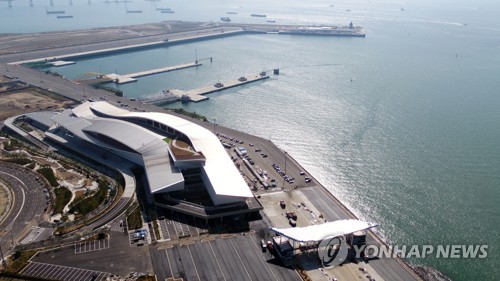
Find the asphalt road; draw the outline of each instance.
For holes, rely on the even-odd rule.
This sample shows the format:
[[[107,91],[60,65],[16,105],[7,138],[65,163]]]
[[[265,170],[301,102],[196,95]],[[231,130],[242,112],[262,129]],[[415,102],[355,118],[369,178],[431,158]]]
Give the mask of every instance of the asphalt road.
[[[40,50],[21,52],[23,53],[7,54],[0,57],[0,63],[7,63],[34,59],[48,57],[54,57],[62,55],[104,49],[113,48],[146,43],[156,42],[165,40],[167,38],[170,40],[178,39],[188,37],[206,35],[211,33],[214,34],[221,34],[222,27],[213,27],[215,28],[202,29],[198,30],[163,34],[156,36],[148,36],[133,38],[129,38],[125,40],[118,40],[95,43],[85,44],[75,46],[63,47],[57,47]],[[241,30],[241,27],[224,27],[222,28],[226,31],[235,30]],[[31,44],[35,44],[37,42],[31,42]],[[88,37],[92,37],[90,33]],[[89,39],[90,42],[93,39]]]
[[[294,269],[285,267],[280,264],[268,253],[263,253],[260,247],[260,241],[255,233],[247,233],[244,235],[232,235],[224,238],[208,239],[193,243],[171,246],[164,248],[157,248],[151,247],[151,253],[153,264],[158,280],[164,280],[167,278],[184,278],[184,280],[273,280],[282,281],[295,280],[299,281],[301,279]]]
[[[109,240],[105,246],[103,242],[97,249],[86,247],[87,251],[81,251],[77,250],[81,245],[79,241],[76,245],[77,248],[73,245],[58,249],[39,253],[31,260],[34,262],[40,262],[44,263],[84,269],[110,273],[115,275],[126,276],[132,272],[149,273],[153,273],[148,246],[135,247],[131,247],[129,241],[128,235],[122,232],[117,232],[111,231]],[[87,250],[92,249],[92,251]]]
[[[316,188],[304,189],[306,195],[310,201],[318,204],[317,209],[321,211],[328,220],[334,220],[352,217],[347,210],[327,194],[325,190],[313,179],[313,183],[305,184],[299,174],[303,169],[280,149],[268,140],[231,129],[215,126],[215,131],[236,138],[245,142],[245,146],[258,166],[270,173],[270,177],[277,179],[283,185],[281,177],[275,173],[270,164],[277,163],[283,170],[286,158],[287,174],[297,179],[294,184],[284,184],[285,188],[291,188],[296,185],[301,186],[317,186]],[[151,105],[146,105],[136,101],[131,101],[125,97],[118,97],[108,92],[80,85],[64,79],[19,66],[8,66],[1,64],[0,73],[18,77],[23,81],[52,91],[75,100],[90,98],[97,100],[104,98],[113,104],[118,105],[118,101],[132,109],[150,111],[165,112],[164,109]],[[209,243],[213,249],[213,255],[223,260],[223,264],[230,265],[226,269],[219,267],[220,272],[208,272],[209,276],[235,276],[241,280],[275,280],[268,275],[272,270],[255,267],[258,259],[252,256],[246,257],[247,253],[252,253],[253,249],[261,250],[257,247],[249,247],[239,241],[235,244],[236,238],[227,240],[221,238]],[[169,274],[178,277],[185,275],[188,280],[201,280],[200,271],[192,269],[196,263],[193,254],[199,251],[197,244],[191,246],[178,246],[165,250],[165,254],[152,250],[153,260],[155,271],[162,272],[167,278]],[[396,260],[385,260],[379,263],[371,264],[385,280],[415,280],[405,268],[399,265]],[[108,42],[103,44],[76,47],[78,51],[112,47]],[[55,55],[53,50],[33,52],[30,56],[39,57]],[[212,131],[214,127],[212,123],[199,121],[184,117]],[[4,56],[0,60],[2,62],[27,58],[16,58]],[[62,53],[70,53],[76,50],[72,47]],[[262,152],[255,153],[256,148],[261,148]],[[262,157],[260,153],[268,154],[267,158]],[[169,262],[169,267],[165,268],[165,262]],[[88,265],[92,268],[100,264]],[[208,262],[204,267],[211,267]],[[245,253],[244,258],[239,253]],[[249,143],[255,144],[250,148]]]
[[[341,219],[354,219],[355,217],[346,211],[344,207],[339,204],[336,204],[330,193],[321,187],[310,187],[301,189],[304,195],[312,202],[313,202],[317,210],[323,214],[324,218],[329,221],[333,221]],[[417,280],[414,276],[410,274],[408,270],[405,270],[403,266],[395,259],[380,259],[378,260],[371,260],[369,263],[384,280]],[[380,241],[375,238],[370,231],[367,240],[367,245],[380,245]]]
[[[28,234],[26,230],[38,224],[42,219],[41,216],[43,215],[45,206],[45,195],[42,189],[47,187],[45,181],[41,179],[41,176],[30,170],[17,165],[9,164],[10,163],[0,162],[0,179],[4,181],[11,189],[14,195],[14,204],[8,216],[0,226],[1,232],[0,244],[4,253],[10,251],[13,245],[13,241],[16,243],[20,241],[23,236]]]

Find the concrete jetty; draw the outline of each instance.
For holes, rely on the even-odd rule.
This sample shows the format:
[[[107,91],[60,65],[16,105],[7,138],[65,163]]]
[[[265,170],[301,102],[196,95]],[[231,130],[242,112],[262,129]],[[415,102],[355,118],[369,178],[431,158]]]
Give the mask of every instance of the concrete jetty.
[[[178,100],[176,99],[172,99],[172,94],[184,102],[190,101],[194,102],[198,102],[203,101],[209,99],[206,95],[212,93],[253,82],[263,80],[269,78],[269,75],[265,74],[265,71],[257,75],[251,75],[243,76],[237,79],[231,80],[224,82],[220,82],[213,84],[215,85],[206,86],[186,91],[175,89],[170,89],[162,93],[164,94],[157,95],[147,98],[140,100],[144,103],[149,104],[158,104]]]
[[[193,67],[196,67],[202,65],[201,63],[193,62],[194,63],[189,63],[172,66],[149,70],[122,75],[114,73],[104,75],[104,77],[108,79],[113,81],[118,84],[123,84],[138,81],[135,78],[167,72]]]
[[[205,95],[245,84],[258,81],[269,78],[269,76],[265,74],[255,75],[243,76],[237,79],[231,80],[221,83],[217,83],[213,85],[198,88],[188,91],[184,91],[175,89],[169,90],[184,99],[188,99],[193,102],[198,102],[203,101],[209,99]]]
[[[55,67],[58,67],[63,66],[75,64],[77,62],[72,61],[68,61],[58,60],[59,61],[54,61],[49,63]]]

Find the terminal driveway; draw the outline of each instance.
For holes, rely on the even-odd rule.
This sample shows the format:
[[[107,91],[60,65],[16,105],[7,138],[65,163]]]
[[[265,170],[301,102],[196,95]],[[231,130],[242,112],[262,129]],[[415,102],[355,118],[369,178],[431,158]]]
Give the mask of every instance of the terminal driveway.
[[[169,245],[156,248],[150,247],[154,270],[159,280],[171,280],[167,278],[182,278],[189,281],[194,280],[262,280],[291,281],[295,280],[300,281],[300,277],[293,268],[284,267],[272,256],[267,252],[262,252],[260,244],[260,240],[255,233],[247,233],[236,235],[226,235],[225,237],[205,239],[197,242],[188,242],[178,245]]]
[[[21,166],[0,162],[0,180],[4,181],[12,190],[14,199],[12,208],[7,217],[0,226],[0,245],[5,252],[12,249],[13,243],[20,241],[23,236],[27,235],[32,226],[36,225],[41,221],[45,206],[45,197],[43,192],[43,188],[47,188],[45,181],[40,178],[41,176],[34,172]]]

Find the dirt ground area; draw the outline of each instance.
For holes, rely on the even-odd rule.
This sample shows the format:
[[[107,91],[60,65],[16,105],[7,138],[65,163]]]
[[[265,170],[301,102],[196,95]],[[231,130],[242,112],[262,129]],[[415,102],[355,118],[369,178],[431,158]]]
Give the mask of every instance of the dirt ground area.
[[[0,120],[4,120],[9,117],[14,115],[18,115],[23,113],[47,110],[56,110],[61,109],[72,104],[73,102],[49,92],[43,92],[42,90],[35,88],[30,88],[14,92],[4,93],[0,91]]]

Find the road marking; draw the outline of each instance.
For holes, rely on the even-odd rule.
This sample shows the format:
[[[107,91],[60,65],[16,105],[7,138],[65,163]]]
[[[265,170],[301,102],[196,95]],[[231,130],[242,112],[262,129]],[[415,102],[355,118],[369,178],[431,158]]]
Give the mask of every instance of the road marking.
[[[232,241],[232,240],[231,238],[230,242],[232,246],[240,261],[243,266],[244,269],[248,276],[251,281],[252,279],[242,260],[241,257],[238,252]]]
[[[195,269],[198,279],[201,281],[201,279],[198,272],[196,265],[196,262],[195,264],[194,259],[190,250],[189,246],[187,246],[189,254],[190,254],[192,262],[193,262],[193,265]],[[193,243],[194,245],[194,242]]]
[[[58,268],[55,266],[51,266],[49,270],[50,271],[47,271],[44,277],[47,278],[53,274],[58,272]]]
[[[20,214],[23,210],[25,202],[25,192],[23,188],[21,188],[22,193],[23,197],[21,207],[19,211],[12,221],[9,225],[10,227],[8,228],[12,229],[12,227],[15,221]],[[27,190],[28,190],[25,184],[18,178],[17,177],[10,174],[6,173],[2,171],[0,171],[0,173],[4,174],[13,178],[20,182],[26,189]],[[14,193],[13,195],[13,199],[15,197]]]
[[[227,280],[222,269],[218,258],[214,251],[214,250],[210,242],[208,243],[216,260],[217,263],[222,275],[224,278],[224,280]]]
[[[69,277],[71,274],[70,273],[75,270],[73,269],[69,269],[65,271],[64,271],[61,277],[62,280],[66,280],[66,277]]]
[[[48,270],[52,267],[48,266],[42,266],[42,268],[40,272],[36,274],[38,275],[35,276],[42,276],[46,273],[44,272]]]
[[[265,261],[264,262],[268,268],[268,270],[272,273],[274,277],[277,281],[279,280],[274,272],[267,261],[265,257],[261,254],[260,253],[261,258]],[[255,241],[254,235],[248,235],[250,236],[252,241],[258,245],[260,241]]]
[[[171,274],[172,274],[172,279],[175,279],[171,264],[170,259],[168,255],[168,252],[165,248],[165,252],[167,259]]]

